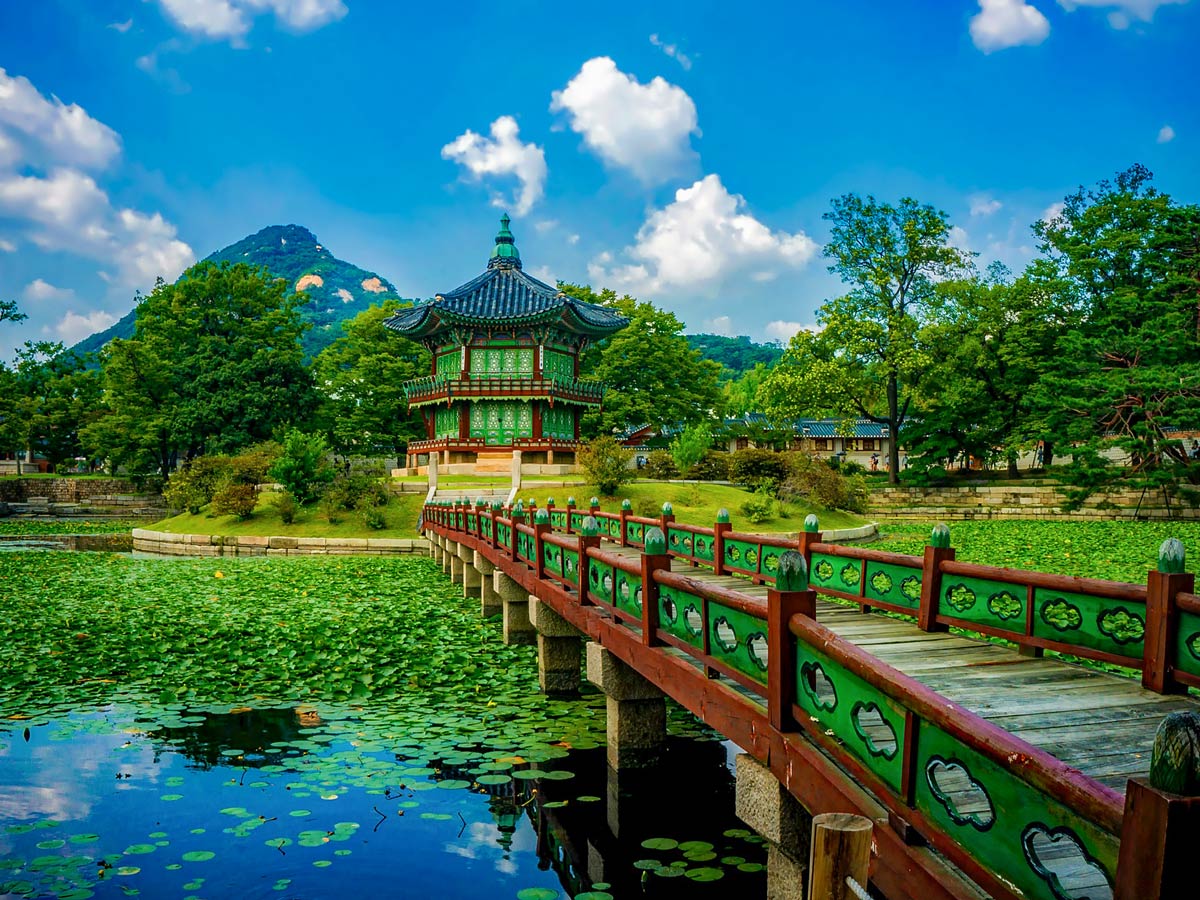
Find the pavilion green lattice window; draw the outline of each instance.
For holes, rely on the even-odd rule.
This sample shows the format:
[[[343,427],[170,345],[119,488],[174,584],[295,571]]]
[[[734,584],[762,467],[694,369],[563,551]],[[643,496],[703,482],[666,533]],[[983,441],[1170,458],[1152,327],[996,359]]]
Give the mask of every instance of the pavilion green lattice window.
[[[461,351],[455,349],[455,351],[438,354],[437,359],[436,372],[438,377],[449,378],[454,378],[459,376],[461,369]]]
[[[574,361],[570,355],[557,351],[546,349],[543,353],[543,375],[549,378],[570,379],[574,378]]]
[[[484,439],[488,445],[507,445],[519,438],[529,438],[533,436],[532,421],[532,408],[530,403],[517,401],[481,401],[472,405],[470,417],[470,437]]]
[[[457,437],[459,433],[459,417],[458,409],[454,407],[439,407],[435,414],[435,437]]]
[[[572,407],[562,404],[552,407],[547,405],[542,408],[542,433],[544,437],[570,440],[574,438],[574,413]]]
[[[471,351],[470,378],[506,378],[531,377],[533,372],[534,358],[534,349],[530,347],[511,347],[491,348],[475,347]]]

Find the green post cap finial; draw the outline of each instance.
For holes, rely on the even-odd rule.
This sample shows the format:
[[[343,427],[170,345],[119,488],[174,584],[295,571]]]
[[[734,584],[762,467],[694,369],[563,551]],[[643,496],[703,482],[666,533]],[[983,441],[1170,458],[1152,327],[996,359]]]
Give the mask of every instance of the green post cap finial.
[[[661,510],[663,515],[673,515],[673,507],[671,502],[667,501],[662,504]]]
[[[819,531],[819,522],[818,517],[814,514],[809,514],[804,521],[804,531],[810,533],[815,533]]]
[[[487,504],[485,498],[479,496],[476,500],[476,507],[486,507]]]
[[[655,526],[647,529],[644,538],[644,550],[647,555],[662,555],[666,554],[666,539],[662,530]]]
[[[555,505],[555,501],[553,497],[549,497],[546,502],[546,507],[552,507]]]
[[[535,514],[534,520],[536,524],[549,524],[550,520],[548,511],[545,509],[538,509]]]
[[[522,501],[518,499],[513,507],[512,511],[514,515],[523,515],[524,511],[524,507]]]
[[[594,496],[590,498],[590,507],[597,507],[600,505],[598,497]]]
[[[950,547],[950,532],[948,526],[942,523],[938,523],[932,530],[930,541],[930,547],[946,549]]]
[[[624,499],[621,503],[621,511],[626,512],[631,511],[632,507],[630,499]]]
[[[1192,710],[1168,714],[1160,724],[1155,735],[1149,777],[1150,784],[1153,788],[1169,793],[1192,797],[1200,795],[1200,714]]]
[[[491,507],[493,511],[500,511],[503,507],[503,502],[497,499],[492,502]]]
[[[599,533],[599,524],[596,518],[592,516],[588,516],[583,519],[582,528],[580,534],[585,537],[596,537]]]
[[[1168,538],[1160,545],[1157,568],[1160,573],[1171,574],[1183,573],[1185,569],[1186,553],[1183,543],[1177,538]]]
[[[776,574],[776,589],[782,591],[807,591],[809,586],[807,564],[802,554],[794,550],[787,550],[779,556]]]
[[[568,505],[568,506],[572,506],[572,507],[576,505],[576,501],[574,497],[570,496],[567,501]]]
[[[720,508],[717,514],[716,522],[720,524],[728,524],[730,521],[730,514],[726,508]]]

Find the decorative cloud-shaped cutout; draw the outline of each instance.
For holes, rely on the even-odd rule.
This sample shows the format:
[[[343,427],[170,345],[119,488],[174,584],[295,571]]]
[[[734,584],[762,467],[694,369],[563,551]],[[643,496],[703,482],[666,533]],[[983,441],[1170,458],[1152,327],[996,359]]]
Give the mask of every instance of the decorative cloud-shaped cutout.
[[[960,613],[966,612],[973,607],[977,599],[975,592],[963,584],[954,584],[947,586],[945,592],[945,600],[950,607]]]
[[[861,579],[861,570],[859,565],[855,563],[847,563],[840,571],[840,576],[843,583],[850,586],[857,586]]]
[[[1107,873],[1097,860],[1088,853],[1072,830],[1064,827],[1051,828],[1036,822],[1029,825],[1022,834],[1022,846],[1027,863],[1036,874],[1047,882],[1055,897],[1061,900],[1112,900],[1113,889]]]
[[[713,638],[717,645],[726,653],[735,652],[738,642],[737,634],[726,618],[722,616],[716,619],[713,624]]]
[[[919,602],[921,594],[921,580],[919,576],[914,575],[906,577],[902,581],[900,587],[901,594],[907,599],[912,602]]]
[[[599,588],[601,581],[601,571],[594,565],[589,568],[589,582],[593,588]]]
[[[832,564],[826,559],[820,559],[813,567],[813,575],[819,582],[827,582],[833,577],[834,571]]]
[[[680,537],[678,533],[670,529],[668,539],[668,543],[671,548],[678,548],[680,545]]]
[[[857,701],[852,708],[851,719],[855,732],[864,743],[872,756],[882,757],[889,760],[894,758],[898,749],[898,743],[895,729],[882,714],[876,703]]]
[[[698,637],[702,634],[703,628],[703,619],[701,613],[694,604],[690,604],[684,611],[684,619],[685,627],[693,636]]]
[[[618,576],[618,588],[620,597],[628,601],[631,597],[631,592],[630,583],[623,573],[622,575]]]
[[[1041,619],[1048,625],[1056,630],[1061,632],[1077,630],[1081,627],[1083,619],[1079,607],[1060,597],[1056,597],[1042,603],[1039,612]]]
[[[691,554],[693,547],[693,541],[691,537],[687,535],[682,541],[682,545],[687,552]]]
[[[1023,614],[1024,607],[1022,601],[1010,591],[1003,590],[988,596],[987,607],[992,615],[1004,621],[1016,618]]]
[[[1097,618],[1097,623],[1099,630],[1119,644],[1127,644],[1141,641],[1144,635],[1144,621],[1142,617],[1122,607],[1101,610]]]
[[[995,811],[985,787],[974,779],[965,765],[957,759],[947,760],[934,754],[925,767],[926,780],[935,800],[943,806],[953,822],[959,825],[969,825],[980,832],[989,830],[995,821]]]
[[[613,585],[613,580],[611,572],[605,572],[602,577],[602,585],[603,589],[606,594],[611,594]]]
[[[666,590],[660,591],[660,604],[663,618],[672,625],[678,620],[679,609],[672,596]]]
[[[758,552],[753,549],[748,549],[745,554],[745,561],[748,566],[752,567],[756,565],[758,560]]]
[[[877,571],[871,575],[869,582],[873,591],[879,595],[886,595],[891,591],[894,585],[893,580],[889,574],[883,571]]]
[[[728,561],[737,562],[741,557],[741,550],[736,546],[731,544],[726,546],[725,553],[726,558]]]
[[[696,537],[694,547],[696,555],[707,555],[710,551],[708,543],[703,537]]]
[[[762,569],[770,573],[777,572],[779,560],[779,554],[774,552],[764,553]]]
[[[746,648],[749,657],[756,667],[765,672],[768,666],[769,656],[768,642],[765,634],[758,632],[750,636],[746,641]]]
[[[1200,661],[1200,632],[1192,634],[1185,639],[1185,645],[1188,651],[1196,660]]]
[[[819,663],[806,662],[801,665],[801,687],[818,709],[832,712],[836,708],[838,700],[836,688]]]
[[[634,589],[633,601],[639,611],[642,611],[643,606],[642,601],[642,588],[640,584]]]

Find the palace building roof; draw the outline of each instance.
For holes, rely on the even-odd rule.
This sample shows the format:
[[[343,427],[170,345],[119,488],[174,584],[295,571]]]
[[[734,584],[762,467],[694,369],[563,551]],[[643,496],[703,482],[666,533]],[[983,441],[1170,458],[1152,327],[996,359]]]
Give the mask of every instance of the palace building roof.
[[[510,219],[504,214],[486,270],[474,279],[452,290],[439,294],[432,300],[401,311],[384,322],[388,328],[417,340],[427,340],[440,332],[468,327],[483,331],[504,330],[524,326],[551,326],[590,338],[604,337],[628,325],[629,320],[609,308],[575,299],[525,273],[509,227]]]

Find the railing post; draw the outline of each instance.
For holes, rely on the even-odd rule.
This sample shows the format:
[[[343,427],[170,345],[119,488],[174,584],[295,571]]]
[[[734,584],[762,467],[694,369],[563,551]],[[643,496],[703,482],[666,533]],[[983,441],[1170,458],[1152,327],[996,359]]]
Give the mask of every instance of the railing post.
[[[483,497],[479,497],[476,501],[475,517],[476,519],[476,535],[477,539],[483,537],[483,519],[487,508],[487,504]]]
[[[661,510],[660,526],[665,538],[669,536],[669,525],[675,521],[675,517],[673,513],[673,505],[668,501],[663,503]]]
[[[796,697],[796,659],[795,640],[790,632],[789,623],[794,615],[799,614],[816,619],[816,593],[809,587],[807,564],[798,551],[789,550],[780,555],[774,587],[767,587],[767,631],[768,653],[767,692],[769,722],[778,732],[799,730],[792,712]]]
[[[550,519],[548,510],[540,509],[534,515],[534,526],[533,544],[534,568],[536,577],[539,581],[544,578],[545,566],[543,543],[543,535],[551,529]]]
[[[511,559],[515,561],[518,559],[517,548],[517,544],[519,533],[518,525],[524,523],[524,512],[522,504],[519,499],[514,505],[510,516],[511,526],[510,544],[508,551]]]
[[[548,497],[545,508],[549,516],[549,522],[553,528],[553,514],[555,510],[555,503],[553,497]]]
[[[627,518],[631,511],[631,501],[627,498],[621,501],[619,517],[619,543],[622,548],[628,546],[627,541]]]
[[[806,571],[811,571],[812,563],[812,546],[822,541],[822,534],[820,530],[818,517],[814,514],[810,514],[805,518],[803,531],[798,534],[798,550],[803,557],[806,565]]]
[[[947,525],[939,524],[933,528],[929,544],[924,549],[921,590],[917,619],[918,628],[927,632],[947,630],[947,626],[938,624],[936,620],[939,612],[941,588],[941,562],[955,559],[955,550],[950,545],[950,533]]]
[[[724,549],[725,535],[732,529],[728,509],[720,508],[714,525],[713,554],[713,567],[715,575],[724,575],[728,574],[724,564]]]
[[[497,520],[502,514],[502,510],[503,506],[501,501],[496,500],[491,504],[490,515],[490,528],[488,542],[493,549],[497,547],[498,539],[498,529]]]
[[[598,520],[589,514],[583,521],[581,529],[578,533],[578,550],[579,556],[580,600],[581,604],[591,603],[587,595],[590,589],[590,558],[587,553],[589,549],[600,545]]]
[[[1113,900],[1179,900],[1196,896],[1195,865],[1196,848],[1200,845],[1200,754],[1200,714],[1189,711],[1169,714],[1161,723],[1155,738],[1149,776],[1130,779],[1127,784]]]
[[[1174,601],[1177,593],[1194,591],[1195,575],[1185,572],[1185,552],[1183,544],[1176,538],[1165,540],[1160,548],[1157,568],[1149,572],[1148,578],[1142,683],[1143,687],[1158,693],[1185,693],[1187,688],[1174,682],[1173,673],[1178,623],[1178,612]]]
[[[642,643],[646,646],[653,646],[662,643],[656,639],[659,622],[659,586],[654,579],[654,572],[660,570],[671,571],[671,558],[667,550],[666,536],[664,531],[654,526],[649,526],[643,534],[644,546],[641,559],[642,603]]]
[[[575,498],[572,496],[567,499],[566,529],[567,533],[573,533],[572,519],[575,512],[576,506]]]
[[[868,884],[870,859],[873,840],[873,825],[871,820],[862,816],[843,813],[825,813],[813,817],[809,866],[810,889],[809,900],[852,900],[855,896],[847,885],[847,879],[853,879],[865,893]]]

